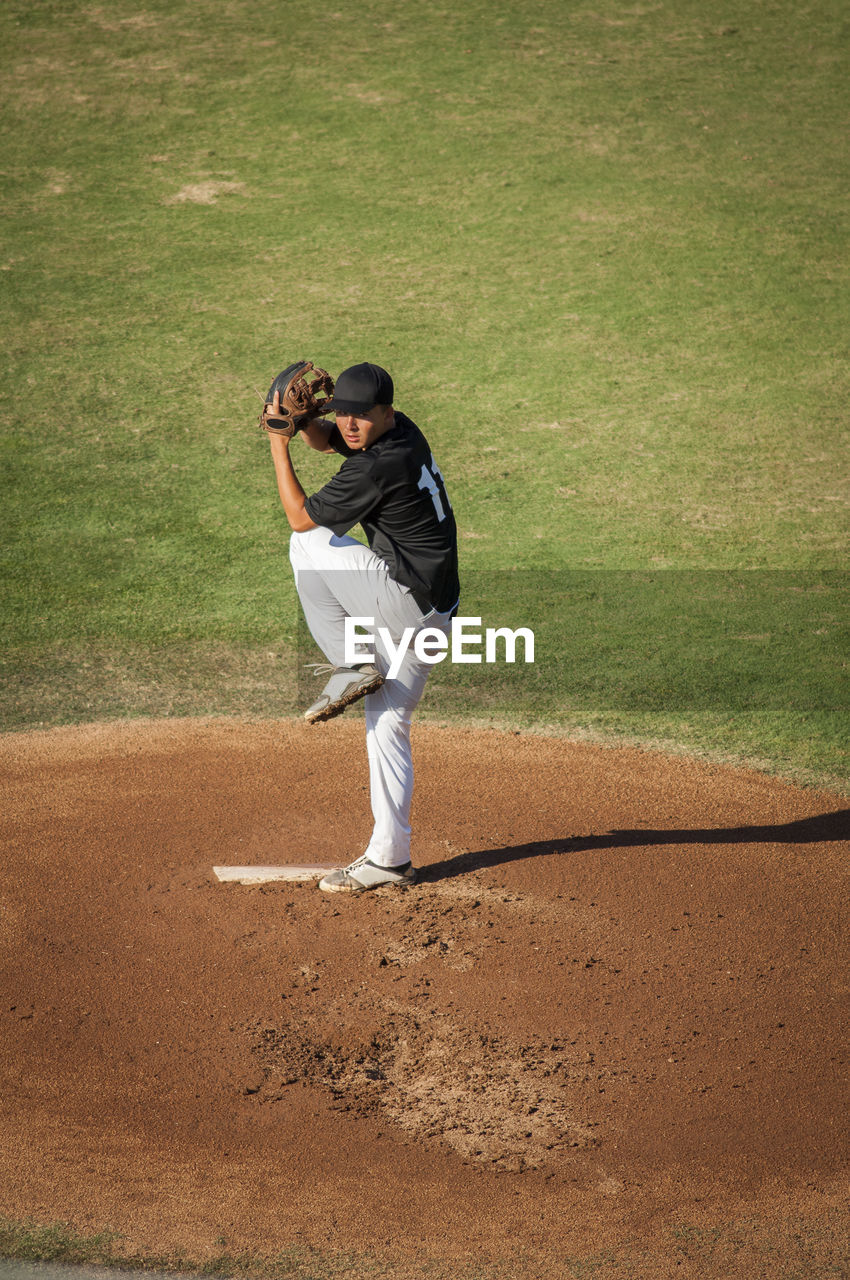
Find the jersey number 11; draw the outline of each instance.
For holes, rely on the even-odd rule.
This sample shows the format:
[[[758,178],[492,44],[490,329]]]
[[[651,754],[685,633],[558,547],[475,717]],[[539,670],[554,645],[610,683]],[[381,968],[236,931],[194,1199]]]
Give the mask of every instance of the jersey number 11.
[[[427,490],[431,496],[438,522],[442,522],[446,517],[446,511],[443,504],[444,500],[447,507],[451,509],[446,491],[444,477],[431,455],[431,470],[423,464],[417,488]],[[442,495],[437,482],[438,477],[442,488]]]

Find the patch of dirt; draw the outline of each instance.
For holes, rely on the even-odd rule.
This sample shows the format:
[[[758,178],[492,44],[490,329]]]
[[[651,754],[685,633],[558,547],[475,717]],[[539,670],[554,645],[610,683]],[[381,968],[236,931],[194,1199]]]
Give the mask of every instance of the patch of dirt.
[[[573,1064],[566,1045],[535,1043],[515,1047],[479,1032],[472,1032],[433,1010],[424,1018],[387,1001],[368,1046],[345,1047],[324,1041],[307,1026],[277,1028],[256,1025],[248,1029],[261,1074],[245,1091],[264,1095],[262,1101],[281,1101],[283,1089],[303,1079],[327,1089],[340,1110],[384,1118],[423,1141],[434,1140],[448,1145],[467,1159],[515,1172],[549,1163],[567,1146],[576,1148],[594,1145],[593,1126],[584,1126],[569,1114],[567,1080],[586,1080],[591,1056]]]
[[[176,193],[165,200],[165,204],[191,203],[205,205],[212,205],[216,203],[219,197],[223,195],[244,194],[246,190],[244,182],[209,179],[195,183],[187,184]]]
[[[566,1277],[846,1275],[848,1230],[847,937],[848,808],[839,797],[726,767],[533,735],[417,726],[413,845],[420,883],[350,899],[301,884],[219,884],[213,864],[344,863],[365,848],[371,825],[363,721],[343,719],[313,728],[292,721],[162,720],[7,734],[0,741],[4,796],[0,877],[0,1213],[121,1234],[126,1254],[177,1251],[202,1262],[220,1254],[308,1249],[313,1259],[352,1254],[401,1276],[475,1273],[545,1280]]]

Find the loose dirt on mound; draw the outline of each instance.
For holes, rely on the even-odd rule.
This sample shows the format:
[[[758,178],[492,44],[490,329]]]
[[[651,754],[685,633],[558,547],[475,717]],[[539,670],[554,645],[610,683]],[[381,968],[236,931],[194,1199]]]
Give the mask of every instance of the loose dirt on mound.
[[[313,729],[294,722],[136,721],[0,737],[2,772],[0,1214],[118,1233],[123,1255],[178,1255],[202,1263],[225,1253],[308,1259],[303,1275],[505,1277],[832,1276],[848,1274],[847,936],[848,807],[839,797],[726,767],[527,734],[417,726],[414,852],[420,883],[352,898],[301,884],[248,887],[216,881],[214,864],[345,863],[364,849],[371,826],[362,720],[351,716]]]

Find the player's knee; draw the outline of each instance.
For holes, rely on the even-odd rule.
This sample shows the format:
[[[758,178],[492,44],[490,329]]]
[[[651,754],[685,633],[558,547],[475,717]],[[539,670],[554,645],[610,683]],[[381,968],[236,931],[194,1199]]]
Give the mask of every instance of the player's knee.
[[[292,563],[309,559],[311,550],[319,540],[313,535],[319,534],[326,531],[316,528],[301,532],[292,532],[289,542],[289,558]]]
[[[371,727],[376,739],[386,751],[401,750],[405,751],[409,750],[411,727],[411,716],[406,708],[387,706],[381,710],[380,714],[375,718]]]

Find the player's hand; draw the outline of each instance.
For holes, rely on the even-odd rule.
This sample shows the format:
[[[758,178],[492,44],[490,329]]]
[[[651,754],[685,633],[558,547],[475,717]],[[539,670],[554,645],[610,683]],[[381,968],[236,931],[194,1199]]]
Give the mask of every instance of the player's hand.
[[[261,421],[262,427],[272,435],[288,443],[295,433],[290,421],[281,415],[280,404],[280,390],[275,390],[272,402],[265,404]]]

